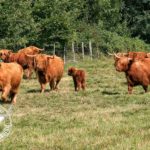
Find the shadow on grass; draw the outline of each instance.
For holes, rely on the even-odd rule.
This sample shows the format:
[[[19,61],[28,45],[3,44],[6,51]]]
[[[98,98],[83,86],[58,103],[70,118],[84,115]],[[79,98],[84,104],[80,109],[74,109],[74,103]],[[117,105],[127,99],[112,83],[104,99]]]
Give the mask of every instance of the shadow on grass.
[[[28,90],[27,93],[41,93],[41,90],[39,89],[31,89],[33,90]],[[47,92],[45,93],[50,92],[52,91],[48,89],[45,89],[44,93]]]
[[[106,91],[102,91],[102,94],[105,95],[117,95],[121,93],[118,92]]]
[[[13,102],[11,101],[4,101],[0,100],[0,104],[2,105],[3,104],[11,104]]]

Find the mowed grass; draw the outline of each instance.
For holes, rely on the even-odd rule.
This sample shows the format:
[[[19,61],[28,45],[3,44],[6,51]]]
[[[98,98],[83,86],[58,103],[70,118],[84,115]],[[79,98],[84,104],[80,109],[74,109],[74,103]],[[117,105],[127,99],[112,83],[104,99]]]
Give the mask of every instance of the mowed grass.
[[[65,66],[65,73],[60,83],[58,91],[49,91],[49,87],[47,84],[47,91],[43,94],[39,93],[40,87],[37,79],[26,80],[22,80],[20,91],[18,95],[17,103],[14,107],[12,118],[13,128],[10,136],[2,142],[0,144],[0,149],[7,150],[58,150],[101,150],[126,150],[130,149],[135,150],[146,150],[150,149],[150,92],[145,94],[141,86],[135,87],[132,95],[127,95],[127,86],[124,73],[120,73],[115,71],[113,58],[107,58],[103,57],[99,60],[87,60],[74,63],[67,63]],[[67,76],[67,68],[73,66],[85,69],[87,73],[87,86],[86,91],[74,92],[73,82],[71,77]],[[3,106],[8,107],[8,103]]]

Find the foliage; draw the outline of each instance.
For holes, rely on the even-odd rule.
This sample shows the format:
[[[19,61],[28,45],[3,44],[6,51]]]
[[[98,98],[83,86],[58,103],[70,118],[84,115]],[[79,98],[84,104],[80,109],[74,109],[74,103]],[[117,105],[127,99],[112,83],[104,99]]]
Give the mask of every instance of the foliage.
[[[90,39],[90,41],[94,42],[103,52],[111,50],[122,50],[128,48],[139,50],[140,48],[144,49],[148,49],[149,46],[144,43],[141,39],[143,39],[149,44],[149,14],[148,12],[149,0],[144,0],[140,1],[134,0],[135,1],[115,0],[60,0],[62,1],[55,0],[51,1],[47,0],[33,0],[19,1],[1,0],[0,5],[1,14],[0,19],[0,39],[1,37],[0,46],[2,48],[7,48],[17,50],[22,47],[25,47],[29,45],[35,45],[41,47],[45,47],[47,50],[51,48],[53,43],[59,43],[59,50],[62,51],[65,45],[71,45],[72,42],[76,42],[79,43],[84,42],[88,43]]]
[[[11,48],[15,50],[21,47],[24,47],[29,43],[35,40],[37,37],[35,33],[38,31],[37,26],[37,25],[34,21],[32,15],[31,5],[29,1],[20,1],[18,0],[14,1],[6,0],[0,2],[1,15],[0,16],[0,39],[1,37],[0,46],[2,48]]]
[[[125,0],[123,1],[122,10],[122,16],[125,21],[126,19],[130,32],[131,30],[132,36],[137,36],[145,40],[148,44],[150,41],[150,8],[150,0],[131,0]]]

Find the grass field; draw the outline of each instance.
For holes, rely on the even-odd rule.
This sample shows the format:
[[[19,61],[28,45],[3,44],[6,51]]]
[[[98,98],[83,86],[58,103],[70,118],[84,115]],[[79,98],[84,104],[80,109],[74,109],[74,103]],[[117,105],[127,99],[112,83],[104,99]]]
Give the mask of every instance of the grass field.
[[[47,91],[43,94],[39,94],[40,87],[37,79],[26,80],[22,80],[20,91],[18,95],[17,103],[14,107],[12,118],[13,127],[11,135],[0,144],[0,150],[75,150],[146,150],[150,149],[150,92],[145,95],[142,87],[135,87],[132,95],[128,95],[126,81],[124,74],[116,72],[114,66],[114,62],[112,58],[106,58],[104,57],[99,60],[92,61],[88,60],[76,63],[67,63],[65,67],[65,74],[60,83],[58,91],[48,91],[49,88],[47,84]],[[87,87],[86,91],[74,92],[72,78],[67,75],[67,67],[74,66],[85,69],[87,73]],[[8,108],[8,103],[3,106]]]

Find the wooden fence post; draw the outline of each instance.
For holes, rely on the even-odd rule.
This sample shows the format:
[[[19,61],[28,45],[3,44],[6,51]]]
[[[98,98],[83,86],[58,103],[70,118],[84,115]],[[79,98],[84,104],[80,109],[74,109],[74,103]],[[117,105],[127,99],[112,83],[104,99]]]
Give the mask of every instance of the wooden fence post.
[[[72,46],[73,58],[74,63],[75,61],[75,51],[74,46],[74,42],[72,42]]]
[[[92,60],[92,44],[90,40],[89,42],[89,47],[91,60]]]
[[[82,41],[82,57],[84,61],[84,43]]]
[[[99,60],[99,55],[100,55],[99,51],[98,44],[96,44],[97,56]]]
[[[66,62],[66,55],[65,57],[66,51],[66,47],[64,45],[64,65]]]
[[[53,55],[55,55],[55,42],[54,44],[54,48]]]

